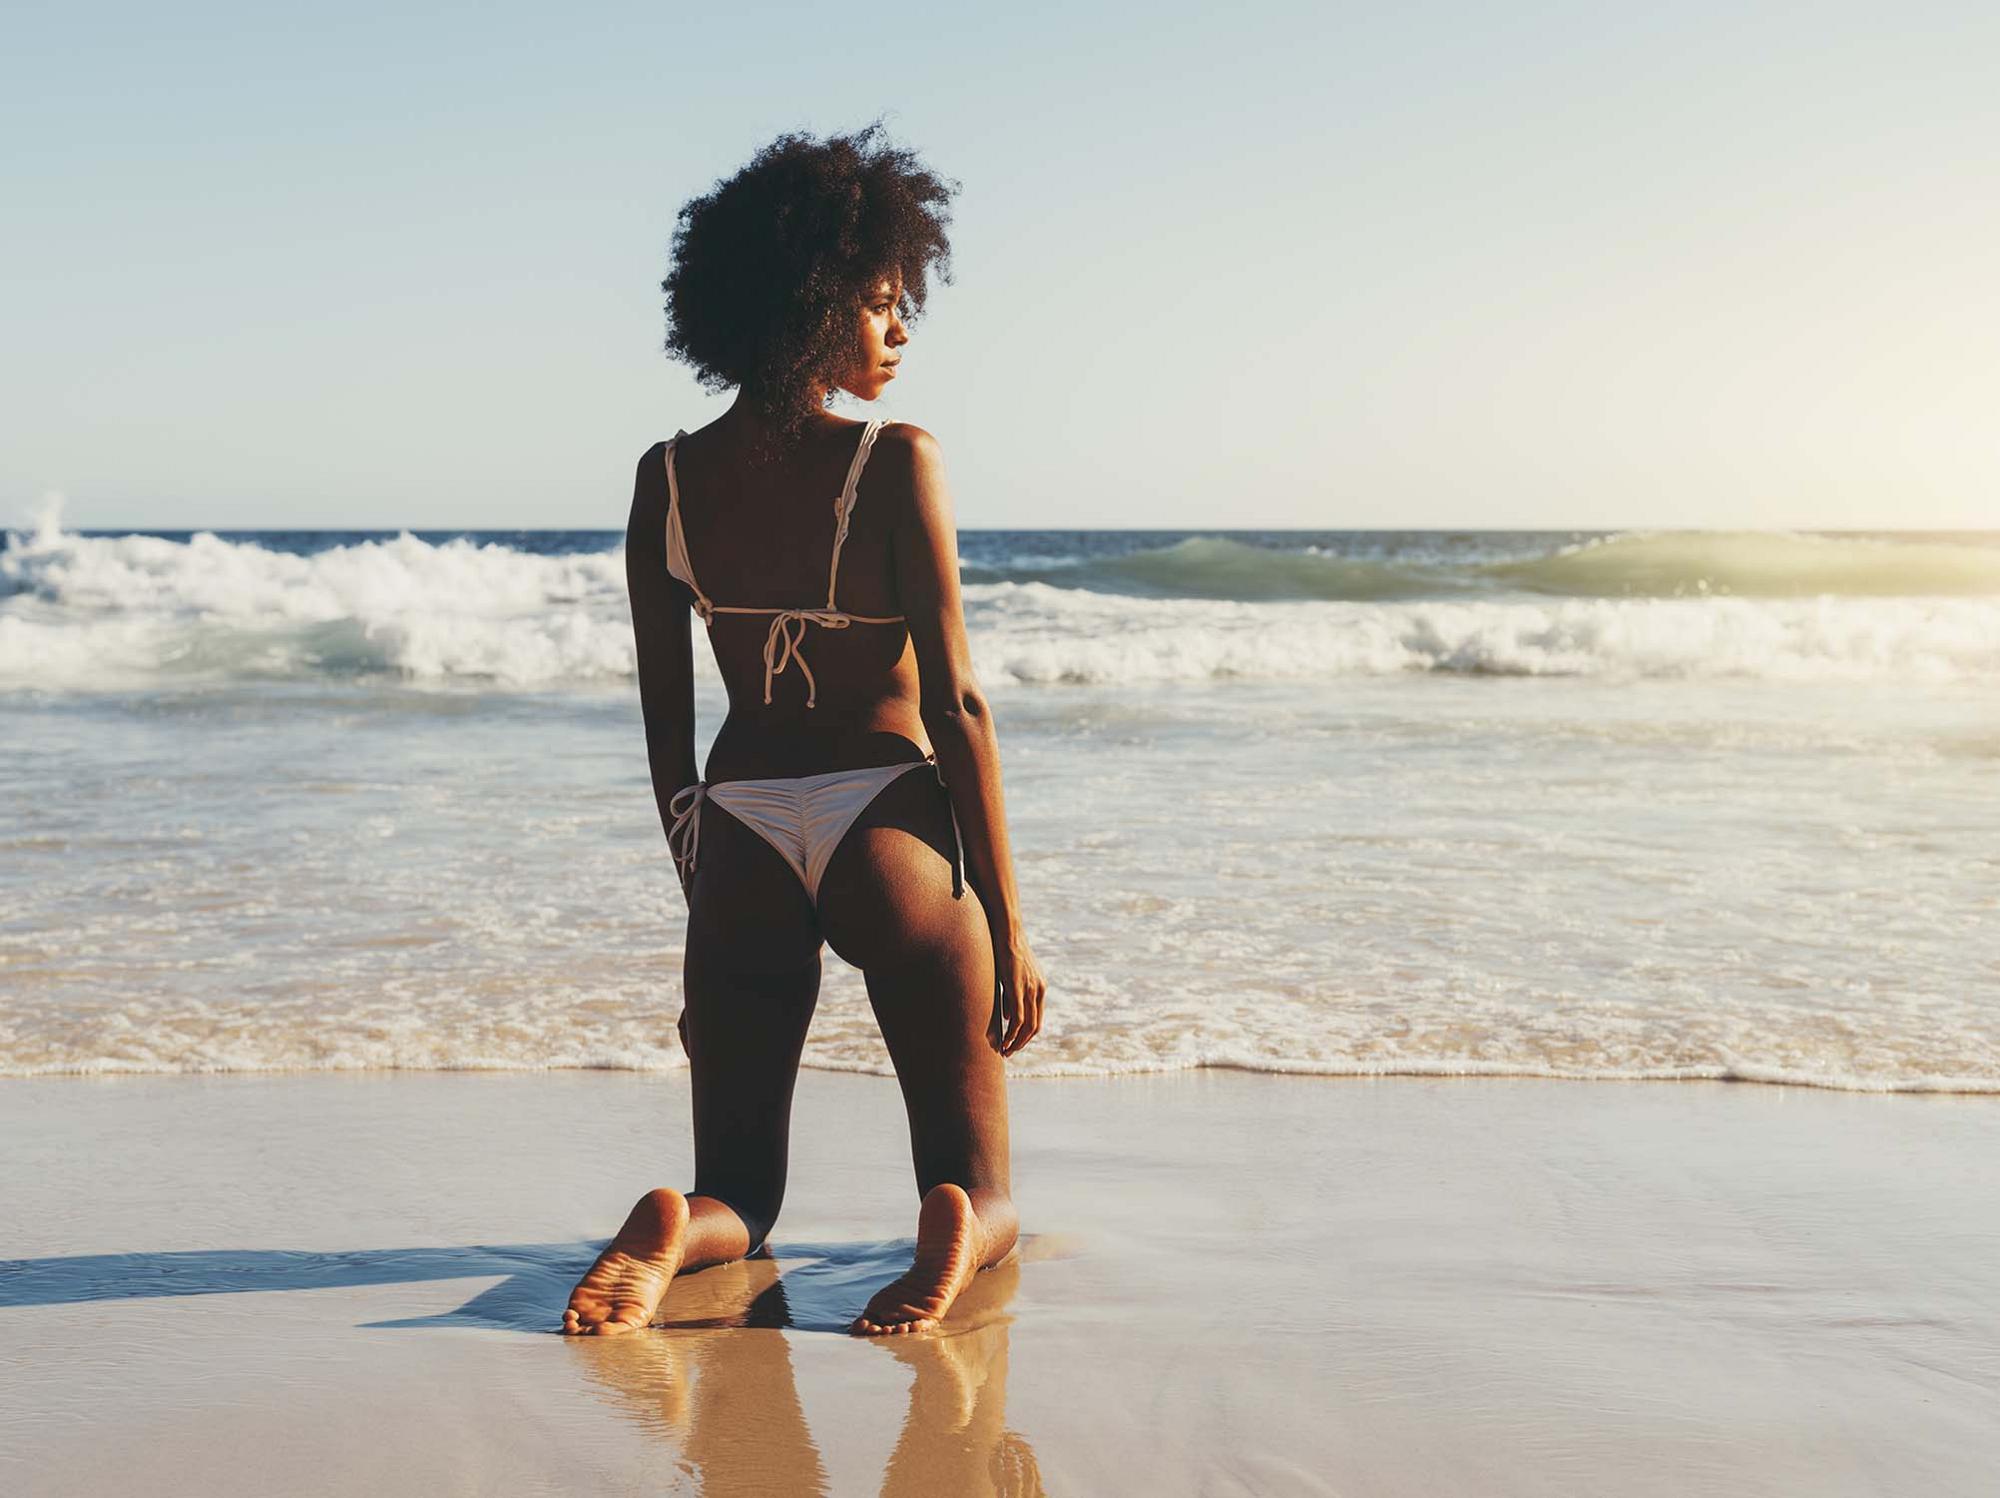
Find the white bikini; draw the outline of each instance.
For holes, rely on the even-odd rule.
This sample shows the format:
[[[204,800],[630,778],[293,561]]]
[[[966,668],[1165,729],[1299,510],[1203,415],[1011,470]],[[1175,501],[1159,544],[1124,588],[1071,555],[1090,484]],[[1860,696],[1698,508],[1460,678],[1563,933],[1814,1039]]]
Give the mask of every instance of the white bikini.
[[[945,785],[933,754],[921,760],[795,777],[694,783],[670,798],[669,848],[685,882],[696,866],[702,802],[714,801],[776,849],[797,874],[815,908],[820,880],[846,832],[875,796],[908,771],[928,765]],[[675,452],[684,430],[666,445],[664,457],[669,495],[666,535],[667,570],[695,593],[694,612],[711,628],[716,613],[772,614],[764,649],[764,703],[772,702],[773,680],[795,661],[807,684],[807,708],[816,706],[816,684],[802,649],[808,623],[839,630],[856,623],[889,624],[906,622],[906,616],[866,616],[839,611],[836,601],[838,563],[857,501],[857,482],[883,422],[875,419],[865,425],[840,495],[833,501],[836,519],[826,605],[822,608],[780,608],[718,605],[709,600],[695,579],[680,518]],[[963,891],[961,846],[953,807],[953,897]]]

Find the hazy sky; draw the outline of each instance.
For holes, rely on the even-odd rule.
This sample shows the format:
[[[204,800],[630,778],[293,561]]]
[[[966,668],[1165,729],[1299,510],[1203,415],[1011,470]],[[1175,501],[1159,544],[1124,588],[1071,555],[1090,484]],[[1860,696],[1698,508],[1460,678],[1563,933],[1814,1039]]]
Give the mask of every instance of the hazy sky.
[[[56,490],[67,526],[622,526],[638,453],[722,409],[661,353],[660,278],[676,209],[782,129],[848,130],[876,116],[961,184],[953,284],[938,290],[882,410],[938,435],[966,526],[2000,526],[2000,10],[1988,4],[1161,4],[870,8],[807,5],[53,5],[12,5],[0,62],[0,520],[18,523]]]

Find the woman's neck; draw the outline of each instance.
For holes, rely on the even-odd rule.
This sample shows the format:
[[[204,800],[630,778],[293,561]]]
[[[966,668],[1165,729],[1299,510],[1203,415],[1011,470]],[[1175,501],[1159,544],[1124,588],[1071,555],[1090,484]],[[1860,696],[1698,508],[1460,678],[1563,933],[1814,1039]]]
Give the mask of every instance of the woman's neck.
[[[714,431],[753,463],[759,454],[773,460],[783,457],[801,443],[832,430],[848,426],[849,421],[827,410],[823,399],[816,400],[809,394],[800,397],[787,422],[784,411],[774,411],[769,400],[740,387],[732,404],[714,424]]]

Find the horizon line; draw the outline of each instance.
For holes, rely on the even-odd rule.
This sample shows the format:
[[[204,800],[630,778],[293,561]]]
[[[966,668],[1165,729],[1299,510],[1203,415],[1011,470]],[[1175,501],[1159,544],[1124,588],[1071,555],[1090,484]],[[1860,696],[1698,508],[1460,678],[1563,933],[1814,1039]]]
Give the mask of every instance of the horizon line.
[[[1867,535],[1871,534],[2000,536],[2000,527],[1897,525],[1793,525],[1725,526],[1692,524],[1600,523],[1583,525],[1419,525],[1379,526],[1327,525],[1140,526],[960,525],[956,533],[1046,532],[1051,533],[1218,534],[1247,533],[1356,534],[1552,534],[1575,532],[1647,532],[1669,534],[1782,534],[1803,532],[1832,535]],[[100,525],[69,527],[57,524],[57,534],[263,534],[267,535],[390,534],[622,534],[623,526],[484,526],[409,524],[370,526],[334,525],[247,526],[183,525],[170,526]],[[3,527],[9,534],[32,533],[40,527],[32,523]]]

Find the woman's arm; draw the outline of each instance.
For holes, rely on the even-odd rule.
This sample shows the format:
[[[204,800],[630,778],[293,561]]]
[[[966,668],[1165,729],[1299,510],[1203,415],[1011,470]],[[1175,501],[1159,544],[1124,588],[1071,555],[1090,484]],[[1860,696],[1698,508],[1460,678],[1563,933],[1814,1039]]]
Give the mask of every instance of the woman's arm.
[[[894,545],[896,580],[920,672],[920,711],[957,814],[967,878],[985,908],[1003,1000],[996,1046],[1006,1056],[1026,1045],[1041,1028],[1045,984],[1023,930],[1005,818],[997,735],[988,703],[974,675],[963,619],[955,519],[937,442],[922,428],[898,422],[882,432],[907,468],[909,505],[898,517]]]
[[[667,572],[665,546],[666,491],[662,445],[656,444],[639,460],[626,540],[626,570],[635,641],[637,671],[651,779],[663,830],[671,827],[669,804],[674,793],[697,780],[690,610],[692,594]]]

